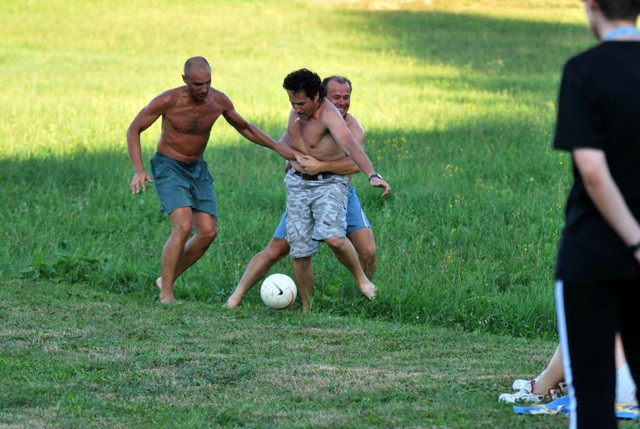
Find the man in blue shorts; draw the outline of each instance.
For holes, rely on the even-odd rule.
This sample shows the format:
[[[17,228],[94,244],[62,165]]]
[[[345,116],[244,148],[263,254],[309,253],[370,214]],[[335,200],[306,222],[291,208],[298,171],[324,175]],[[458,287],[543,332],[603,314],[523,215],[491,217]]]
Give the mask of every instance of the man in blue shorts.
[[[169,215],[172,225],[172,232],[163,249],[161,263],[161,276],[155,281],[160,291],[160,301],[164,303],[175,302],[173,287],[175,280],[201,257],[216,238],[218,227],[217,201],[213,186],[213,181],[203,157],[213,125],[221,115],[244,137],[255,143],[277,151],[280,155],[288,159],[295,158],[295,152],[283,145],[279,145],[257,127],[243,119],[225,94],[211,87],[211,68],[204,57],[194,57],[187,60],[184,66],[183,86],[166,91],[156,97],[139,112],[129,127],[127,133],[128,150],[135,173],[130,183],[130,189],[134,195],[145,190],[145,182],[154,183],[164,212]],[[151,161],[153,180],[147,174],[142,162],[140,134],[162,116],[161,133],[157,142],[157,152]],[[193,228],[196,233],[189,239]]]
[[[231,309],[239,305],[245,293],[267,274],[271,267],[289,254],[290,246],[286,239],[286,213],[284,213],[276,230],[269,244],[252,258],[235,290],[228,300],[226,306]],[[361,265],[368,278],[372,278],[376,269],[376,247],[372,230],[368,220],[361,206],[354,187],[350,185],[349,190],[347,208],[347,223],[346,234],[356,250]],[[362,146],[365,134],[363,128],[357,119],[348,113],[350,106],[352,87],[351,83],[347,78],[340,76],[331,76],[323,80],[322,84],[326,91],[326,98],[336,106],[354,137],[357,143]],[[290,161],[296,169],[310,175],[315,175],[321,172],[328,172],[344,175],[354,174],[361,171],[349,156],[335,161],[326,162],[320,161],[306,154],[298,160],[302,162]]]

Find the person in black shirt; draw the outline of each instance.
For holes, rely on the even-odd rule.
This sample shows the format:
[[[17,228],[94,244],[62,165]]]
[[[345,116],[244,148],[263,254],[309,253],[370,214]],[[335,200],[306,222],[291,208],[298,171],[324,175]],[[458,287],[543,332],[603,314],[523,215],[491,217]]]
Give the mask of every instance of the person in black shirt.
[[[593,33],[602,43],[570,59],[564,67],[560,90],[554,148],[571,152],[573,163],[573,183],[566,205],[566,219],[557,255],[555,291],[559,330],[565,375],[571,398],[571,428],[613,428],[617,426],[614,412],[615,378],[614,344],[616,332],[620,332],[631,374],[637,383],[640,378],[640,329],[637,305],[640,294],[640,138],[640,33],[635,27],[640,8],[640,0],[583,0],[588,20]]]

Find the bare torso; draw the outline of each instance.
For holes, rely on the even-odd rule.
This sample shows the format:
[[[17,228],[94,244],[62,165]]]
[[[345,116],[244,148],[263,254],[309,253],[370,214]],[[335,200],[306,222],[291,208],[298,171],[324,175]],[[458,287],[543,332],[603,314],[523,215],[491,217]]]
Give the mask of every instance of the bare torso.
[[[289,119],[287,132],[289,137],[291,146],[295,149],[305,154],[310,155],[321,161],[333,161],[347,156],[346,152],[343,150],[334,138],[327,127],[321,119],[324,109],[328,108],[327,104],[330,101],[324,100],[320,107],[311,117],[302,119],[292,110]]]
[[[193,161],[201,158],[208,143],[212,127],[215,122],[225,110],[224,104],[227,96],[211,87],[205,99],[200,102],[194,100],[188,93],[185,87],[180,87],[167,91],[167,106],[162,115],[161,133],[157,142],[157,148],[159,152],[169,157],[185,162]]]

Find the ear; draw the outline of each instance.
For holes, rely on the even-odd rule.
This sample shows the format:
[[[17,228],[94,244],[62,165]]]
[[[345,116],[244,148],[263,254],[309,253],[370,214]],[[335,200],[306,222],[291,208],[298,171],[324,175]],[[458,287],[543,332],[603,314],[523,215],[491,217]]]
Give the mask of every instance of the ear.
[[[184,75],[182,75],[183,82],[186,84],[188,83],[187,80],[186,76]]]
[[[599,6],[598,0],[585,0],[586,6],[588,9],[594,11],[600,9],[600,4]]]

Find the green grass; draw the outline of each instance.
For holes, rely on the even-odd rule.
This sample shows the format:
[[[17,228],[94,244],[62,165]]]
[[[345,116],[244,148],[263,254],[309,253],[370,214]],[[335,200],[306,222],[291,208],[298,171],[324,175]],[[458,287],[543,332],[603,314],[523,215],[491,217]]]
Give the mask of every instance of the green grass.
[[[567,419],[522,419],[494,401],[515,377],[532,376],[541,370],[556,344],[552,273],[570,170],[567,156],[550,150],[561,64],[572,54],[593,44],[578,2],[518,0],[399,2],[400,8],[386,8],[394,2],[255,1],[9,1],[0,8],[0,240],[1,323],[0,372],[6,373],[0,389],[0,425],[24,427],[316,426],[329,427],[563,427]],[[213,66],[213,85],[231,97],[239,113],[277,139],[284,131],[290,106],[281,85],[284,75],[303,66],[323,74],[345,74],[354,82],[352,112],[367,129],[366,149],[375,166],[393,186],[393,195],[383,200],[360,174],[353,178],[379,246],[378,295],[372,303],[361,299],[349,275],[324,246],[314,261],[316,284],[312,314],[266,311],[255,288],[236,312],[219,309],[234,288],[250,258],[267,243],[284,208],[283,161],[275,154],[246,141],[222,120],[215,125],[206,158],[214,175],[220,207],[220,235],[214,246],[176,285],[177,307],[159,307],[153,280],[158,276],[161,248],[170,230],[152,187],[142,196],[131,196],[127,186],[132,174],[124,133],[135,114],[157,93],[180,84],[183,61],[191,55],[205,55]],[[145,161],[152,155],[159,128],[156,124],[142,135]],[[290,261],[284,260],[273,271],[291,274]]]
[[[519,427],[524,428],[560,428],[568,426],[567,416],[520,416],[513,413],[511,406],[495,402],[499,393],[508,390],[513,378],[533,375],[545,365],[555,346],[546,340],[467,332],[457,328],[428,327],[296,311],[273,311],[264,307],[230,310],[195,301],[173,306],[101,290],[91,285],[67,285],[44,282],[4,282],[0,311],[0,367],[4,376],[0,388],[0,427],[17,428],[56,427],[165,428],[182,427],[292,427],[360,428],[371,427],[473,428]],[[623,423],[621,427],[632,427],[632,423]]]
[[[296,311],[277,312],[265,308],[240,308],[236,312],[194,301],[173,307],[105,292],[90,286],[37,283],[3,283],[3,299],[0,303],[3,351],[0,363],[5,372],[0,389],[0,426],[17,427],[448,427],[562,427],[568,419],[515,416],[509,406],[496,404],[497,393],[510,384],[514,373],[538,371],[552,351],[548,342],[469,333],[458,329],[430,328],[333,316],[320,313],[309,315]]]
[[[592,43],[577,4],[572,8],[561,2],[499,2],[504,6],[464,10],[457,1],[417,7],[409,1],[406,9],[378,10],[375,2],[329,6],[314,2],[188,2],[55,2],[11,2],[4,7],[0,51],[0,112],[5,119],[0,126],[0,170],[2,209],[2,239],[8,244],[0,250],[0,275],[5,278],[48,279],[59,281],[85,281],[119,292],[148,294],[152,280],[159,274],[159,255],[170,225],[160,213],[153,188],[141,197],[130,197],[127,186],[131,173],[123,134],[136,112],[161,90],[180,85],[181,64],[189,55],[204,54],[213,64],[214,85],[232,97],[239,112],[275,137],[283,134],[289,106],[280,82],[289,71],[304,66],[323,74],[347,74],[354,82],[352,113],[365,125],[367,153],[395,190],[392,197],[382,200],[360,175],[354,178],[362,201],[372,222],[379,247],[378,298],[374,303],[361,303],[348,274],[325,248],[314,261],[317,283],[316,308],[331,313],[407,322],[425,322],[520,336],[553,338],[555,330],[551,289],[554,256],[568,181],[567,156],[550,151],[558,78],[565,58]],[[222,120],[216,125],[206,158],[216,179],[221,221],[219,240],[202,260],[177,283],[177,298],[219,304],[231,293],[250,257],[266,244],[283,209],[282,161],[273,153],[246,142]],[[153,153],[158,124],[142,135],[145,160]],[[247,296],[247,304],[260,304],[256,291]],[[290,273],[290,264],[284,261],[275,270]]]

